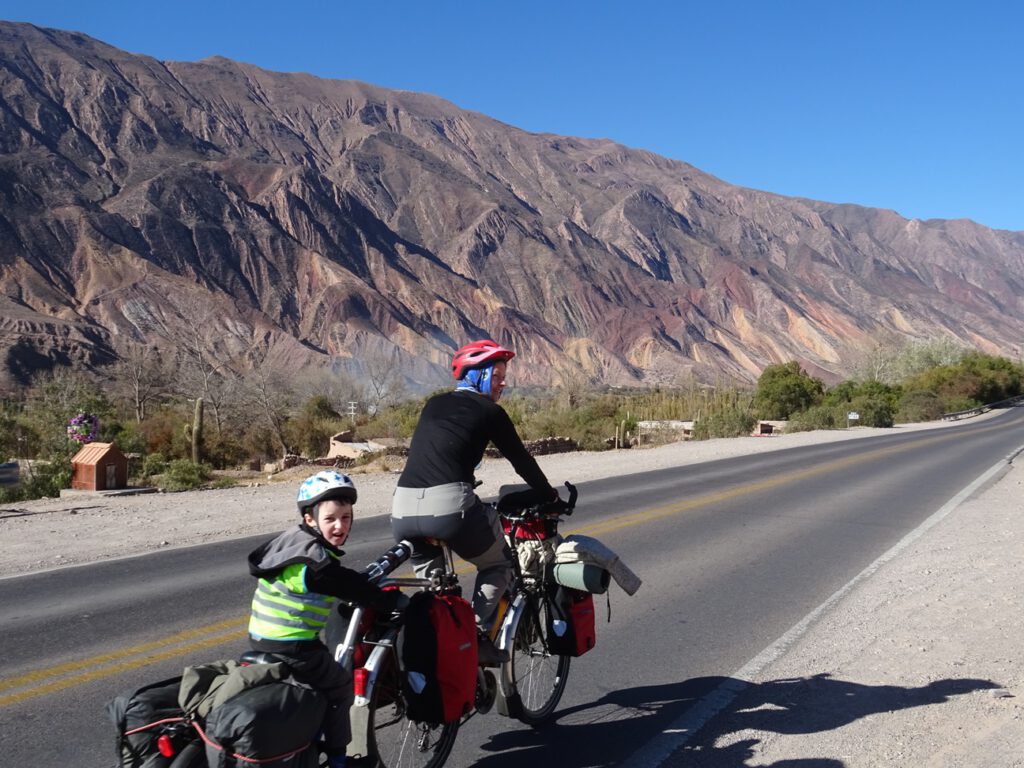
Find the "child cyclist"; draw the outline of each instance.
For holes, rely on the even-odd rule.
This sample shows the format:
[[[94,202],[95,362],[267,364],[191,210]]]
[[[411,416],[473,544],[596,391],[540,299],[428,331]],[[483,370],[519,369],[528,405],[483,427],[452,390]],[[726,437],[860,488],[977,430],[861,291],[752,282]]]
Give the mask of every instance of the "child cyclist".
[[[253,551],[248,557],[250,573],[259,579],[252,602],[248,629],[252,646],[255,650],[273,653],[287,663],[296,678],[315,687],[327,696],[329,704],[324,723],[324,751],[328,754],[330,768],[341,768],[346,765],[345,751],[350,738],[349,711],[353,697],[351,674],[335,662],[332,654],[319,637],[339,597],[386,614],[394,610],[401,597],[399,592],[382,590],[368,582],[365,575],[341,565],[342,547],[350,534],[357,491],[350,477],[335,471],[322,471],[302,481],[297,496],[297,504],[301,519],[299,523]]]

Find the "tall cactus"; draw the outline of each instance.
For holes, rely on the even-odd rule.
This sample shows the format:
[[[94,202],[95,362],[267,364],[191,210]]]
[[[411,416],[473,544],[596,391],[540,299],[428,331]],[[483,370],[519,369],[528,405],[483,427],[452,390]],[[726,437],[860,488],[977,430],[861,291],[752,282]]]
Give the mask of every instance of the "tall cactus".
[[[184,433],[187,439],[191,439],[192,462],[196,464],[200,463],[201,456],[200,454],[203,426],[203,398],[195,398],[195,406],[193,423],[184,425]]]

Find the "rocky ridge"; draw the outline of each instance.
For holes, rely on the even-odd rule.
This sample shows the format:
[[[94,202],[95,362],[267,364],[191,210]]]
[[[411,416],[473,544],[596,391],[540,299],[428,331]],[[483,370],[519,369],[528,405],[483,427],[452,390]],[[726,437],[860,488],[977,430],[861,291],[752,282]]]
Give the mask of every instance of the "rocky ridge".
[[[98,365],[113,359],[130,341],[170,348],[186,333],[200,333],[216,354],[245,366],[270,359],[296,366],[329,364],[359,371],[368,358],[387,359],[423,387],[440,380],[451,349],[469,337],[492,336],[514,346],[532,363],[517,370],[517,383],[549,383],[582,370],[596,382],[626,384],[729,377],[752,380],[766,364],[794,358],[825,379],[848,375],[860,352],[878,338],[950,336],[990,352],[1016,355],[1024,326],[1024,233],[991,230],[968,221],[909,221],[890,211],[796,199],[731,186],[681,162],[606,141],[528,133],[434,97],[303,75],[274,73],[219,57],[198,62],[166,62],[123,52],[80,34],[0,22],[0,365],[15,382],[53,364]]]

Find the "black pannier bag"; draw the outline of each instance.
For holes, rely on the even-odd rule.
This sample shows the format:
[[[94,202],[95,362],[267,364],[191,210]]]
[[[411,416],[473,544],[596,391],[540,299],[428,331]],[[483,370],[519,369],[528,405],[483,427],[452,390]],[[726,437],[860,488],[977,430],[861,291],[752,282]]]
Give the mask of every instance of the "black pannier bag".
[[[593,594],[558,585],[550,591],[548,637],[549,649],[552,654],[574,657],[582,656],[596,645],[596,632]]]
[[[261,768],[316,768],[318,764],[317,735],[321,729],[327,705],[326,697],[309,687],[289,680],[268,683],[248,688],[212,709],[207,715],[202,726],[205,736],[207,760],[210,768],[257,766]]]
[[[120,695],[107,704],[106,710],[117,730],[117,747],[118,765],[122,768],[167,768],[173,759],[160,754],[157,744],[162,725],[184,721],[184,714],[178,703],[178,693],[181,681],[181,676],[147,685],[130,693]]]

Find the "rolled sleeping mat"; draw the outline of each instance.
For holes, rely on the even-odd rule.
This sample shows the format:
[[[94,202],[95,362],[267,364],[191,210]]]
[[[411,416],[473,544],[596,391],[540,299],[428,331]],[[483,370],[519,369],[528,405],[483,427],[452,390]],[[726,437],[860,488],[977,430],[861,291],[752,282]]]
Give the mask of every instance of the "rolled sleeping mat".
[[[589,563],[575,562],[573,563],[558,563],[553,566],[553,576],[556,583],[574,589],[596,594],[602,594],[606,592],[610,582],[610,572],[598,566]]]

